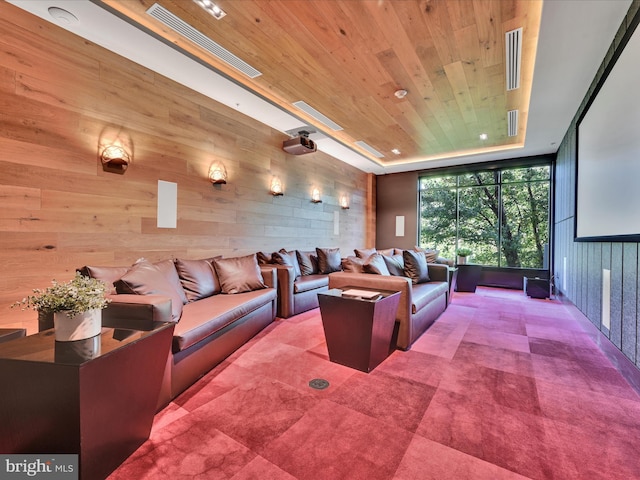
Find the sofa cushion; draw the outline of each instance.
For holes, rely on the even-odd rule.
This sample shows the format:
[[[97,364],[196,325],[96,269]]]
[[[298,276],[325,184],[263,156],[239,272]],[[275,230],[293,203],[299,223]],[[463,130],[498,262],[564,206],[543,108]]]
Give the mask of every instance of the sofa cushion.
[[[173,353],[186,349],[230,324],[263,306],[273,301],[276,297],[276,289],[269,288],[230,295],[215,295],[184,305],[183,317],[174,330],[173,345]]]
[[[416,252],[412,250],[405,250],[403,253],[404,269],[405,275],[411,279],[413,284],[419,284],[429,281],[428,267],[425,256],[423,252]]]
[[[299,293],[316,289],[328,286],[328,275],[317,274],[315,275],[308,275],[299,277],[294,283],[294,293]]]
[[[182,303],[184,304],[189,303],[175,267],[174,261],[171,259],[167,259],[157,262],[153,263],[153,265],[157,266],[165,277],[171,284],[175,290],[178,294]]]
[[[146,260],[141,259],[132,266],[115,284],[117,293],[122,294],[155,295],[162,295],[171,299],[172,320],[179,321],[182,312],[184,291],[182,291],[182,295],[176,290],[175,286],[170,280],[165,277],[162,267],[156,264],[152,264]]]
[[[289,266],[293,266],[295,278],[301,276],[301,270],[297,259],[297,255],[295,251],[287,251],[283,249],[278,252],[272,253],[272,259],[274,264]]]
[[[270,264],[274,263],[272,261],[272,254],[259,251],[256,254],[258,262],[261,265]]]
[[[106,294],[116,294],[116,289],[114,283],[118,280],[128,271],[129,267],[125,266],[115,267],[89,266],[85,266],[78,270],[82,275],[97,279],[103,282],[107,286]]]
[[[415,314],[433,301],[441,295],[446,294],[448,287],[448,282],[428,282],[426,283],[412,285],[412,313]]]
[[[364,273],[368,273],[380,275],[391,275],[384,260],[383,256],[378,253],[374,253],[367,258],[363,266]]]
[[[377,252],[384,256],[390,256],[395,254],[398,253],[398,249],[392,248],[387,248],[389,249],[385,249],[377,250]]]
[[[435,249],[430,249],[417,246],[415,246],[413,251],[419,252],[423,252],[425,255],[427,263],[436,263],[438,258],[439,258],[439,251]]]
[[[341,260],[342,270],[347,272],[360,273],[364,273],[364,264],[366,259],[353,256],[349,256]]]
[[[396,276],[404,276],[404,263],[402,254],[396,254],[398,255],[386,256],[382,256],[385,262],[390,274]]]
[[[315,251],[302,251],[296,250],[296,254],[301,273],[301,275],[312,275],[318,273],[318,260],[317,255]]]
[[[366,259],[373,254],[377,252],[375,248],[370,248],[372,249],[354,249],[354,254],[355,252],[356,257],[364,259]]]
[[[198,300],[221,292],[220,284],[212,264],[209,260],[193,260],[175,259],[175,267],[188,300],[190,302]]]
[[[213,265],[220,281],[222,292],[226,294],[234,294],[266,288],[262,277],[260,268],[258,264],[256,254],[246,255],[248,256],[225,258],[217,258],[213,259]]]
[[[340,271],[341,267],[341,259],[340,252],[339,248],[316,248],[316,251],[318,259],[318,267],[319,273],[324,274],[328,274],[333,272]]]

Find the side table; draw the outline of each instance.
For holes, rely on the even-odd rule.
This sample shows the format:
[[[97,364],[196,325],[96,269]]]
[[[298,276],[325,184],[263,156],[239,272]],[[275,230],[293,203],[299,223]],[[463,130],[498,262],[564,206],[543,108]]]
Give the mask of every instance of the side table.
[[[391,350],[396,314],[401,292],[381,291],[357,287],[346,287],[333,289],[318,294],[318,298],[330,361],[369,373],[387,357]],[[364,295],[356,295],[360,291]]]
[[[71,342],[56,342],[53,329],[0,344],[0,383],[4,392],[0,397],[0,453],[79,454],[80,476],[83,480],[104,479],[149,437],[175,324],[162,322],[150,331],[103,328],[101,334],[86,340]]]
[[[482,272],[482,266],[474,264],[459,264],[457,267],[457,274],[455,290],[457,292],[475,292],[478,283]]]

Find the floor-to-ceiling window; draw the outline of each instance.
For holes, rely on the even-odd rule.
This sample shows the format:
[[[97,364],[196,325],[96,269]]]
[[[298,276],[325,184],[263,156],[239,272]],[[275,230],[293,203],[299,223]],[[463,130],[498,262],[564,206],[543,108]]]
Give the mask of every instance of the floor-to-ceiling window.
[[[471,169],[462,172],[426,174],[420,177],[420,224],[419,241],[421,246],[438,249],[443,257],[455,258],[457,250],[465,248],[471,251],[472,262],[488,266],[537,269],[548,269],[548,253],[550,218],[551,164],[537,164]]]

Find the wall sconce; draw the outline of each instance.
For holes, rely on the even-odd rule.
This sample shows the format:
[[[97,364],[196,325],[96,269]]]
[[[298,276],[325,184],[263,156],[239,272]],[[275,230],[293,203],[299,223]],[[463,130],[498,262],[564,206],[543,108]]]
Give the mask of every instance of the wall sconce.
[[[226,184],[227,174],[225,166],[219,161],[214,163],[210,166],[209,173],[209,178],[213,185],[221,184]]]
[[[276,176],[274,176],[271,181],[270,188],[270,193],[274,196],[282,196],[283,194],[283,188],[281,180]]]
[[[340,197],[340,198],[339,202],[342,209],[349,209],[349,199],[348,195],[344,194]]]
[[[315,187],[312,189],[311,200],[312,203],[322,203],[322,201],[320,197],[320,192],[318,188],[316,187]]]
[[[104,171],[122,174],[126,171],[129,165],[133,160],[133,143],[128,133],[121,128],[110,126],[106,126],[101,133],[98,144],[98,155]]]

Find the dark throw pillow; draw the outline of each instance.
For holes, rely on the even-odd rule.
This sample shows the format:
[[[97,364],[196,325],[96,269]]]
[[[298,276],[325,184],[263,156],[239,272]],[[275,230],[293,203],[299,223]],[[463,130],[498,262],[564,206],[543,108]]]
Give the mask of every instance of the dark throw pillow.
[[[387,256],[383,256],[383,258],[389,271],[391,275],[396,276],[405,276],[404,269],[404,263],[402,254],[396,254],[398,255]]]
[[[359,273],[364,273],[364,267],[365,259],[354,256],[349,256],[341,261],[342,270],[346,272]]]
[[[384,275],[388,276],[390,273],[384,260],[383,256],[378,253],[374,253],[368,257],[363,266],[364,272],[374,274],[380,275]]]
[[[323,274],[327,274],[341,270],[341,260],[339,248],[316,248],[316,251],[318,259],[318,267],[319,273]]]
[[[234,294],[267,288],[263,281],[260,268],[258,264],[256,254],[242,256],[244,257],[220,258],[213,259],[213,264],[220,281],[222,292],[226,294]]]
[[[365,259],[369,258],[372,254],[376,253],[376,249],[374,248],[370,248],[372,249],[354,249],[354,251],[355,255],[359,258]]]
[[[425,256],[423,252],[417,252],[410,250],[403,250],[404,271],[405,275],[411,279],[413,284],[425,283],[429,281],[428,267]]]
[[[215,294],[220,293],[221,289],[216,275],[211,262],[205,259],[199,260],[191,260],[175,259],[175,267],[187,297],[190,302],[211,296]]]
[[[279,250],[281,251],[272,253],[272,259],[274,264],[291,266],[294,268],[294,272],[295,278],[301,277],[301,271],[300,267],[298,263],[296,252],[292,251],[288,252],[284,250]]]
[[[317,256],[315,251],[302,251],[296,250],[296,254],[301,273],[302,276],[316,274],[318,273],[318,263]]]

